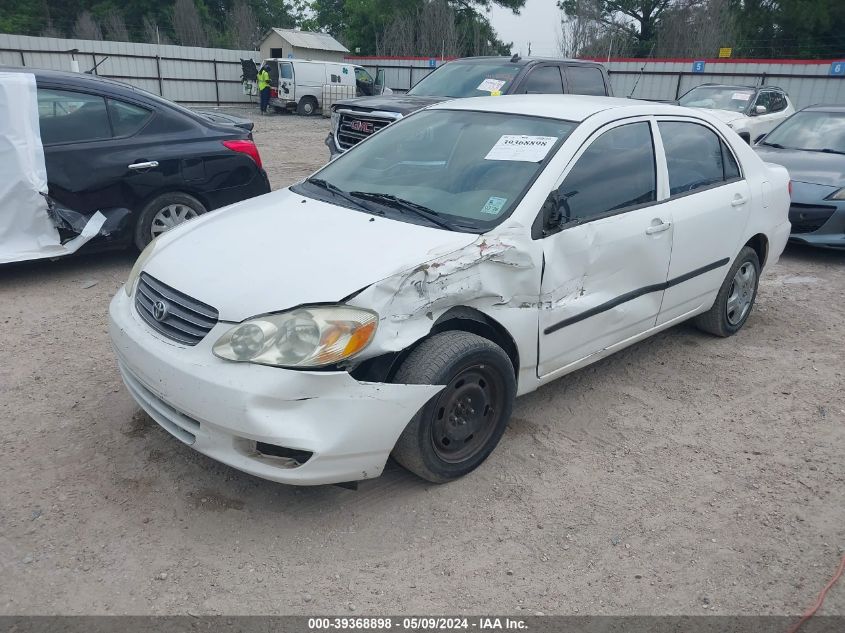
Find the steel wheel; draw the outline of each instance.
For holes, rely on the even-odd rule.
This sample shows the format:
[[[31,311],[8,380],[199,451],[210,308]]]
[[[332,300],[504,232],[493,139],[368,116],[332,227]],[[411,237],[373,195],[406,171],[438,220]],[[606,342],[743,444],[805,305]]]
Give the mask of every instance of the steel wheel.
[[[192,208],[183,204],[171,204],[161,209],[153,218],[150,231],[153,239],[168,230],[186,221],[197,217],[197,212]]]
[[[726,307],[726,316],[729,323],[734,326],[742,322],[750,308],[754,297],[756,285],[756,270],[754,266],[751,262],[745,262],[737,270],[732,281],[728,296]]]
[[[431,435],[432,444],[436,455],[445,462],[454,463],[462,462],[474,456],[484,448],[497,426],[497,421],[503,410],[504,388],[500,376],[487,365],[479,365],[466,368],[451,380],[442,393],[437,407]]]

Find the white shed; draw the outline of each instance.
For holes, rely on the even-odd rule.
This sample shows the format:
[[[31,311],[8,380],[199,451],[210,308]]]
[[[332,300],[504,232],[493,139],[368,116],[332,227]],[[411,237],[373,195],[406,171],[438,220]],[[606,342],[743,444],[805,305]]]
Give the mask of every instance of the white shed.
[[[272,28],[265,35],[260,45],[260,51],[262,59],[273,58],[286,58],[291,57],[299,59],[340,62],[344,62],[344,57],[350,51],[328,34],[290,29]]]

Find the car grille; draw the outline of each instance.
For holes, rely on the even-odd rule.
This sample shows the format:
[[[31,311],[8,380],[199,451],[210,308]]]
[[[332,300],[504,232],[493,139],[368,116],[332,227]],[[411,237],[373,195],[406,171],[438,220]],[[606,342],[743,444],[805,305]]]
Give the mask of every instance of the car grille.
[[[139,314],[149,326],[168,338],[190,346],[198,344],[218,322],[218,311],[212,307],[198,301],[160,282],[146,273],[142,273],[136,290],[135,305]]]
[[[336,139],[338,144],[341,149],[346,150],[352,147],[361,141],[390,124],[393,121],[370,115],[341,113]]]
[[[806,205],[804,204],[794,203],[790,206],[789,219],[793,227],[791,231],[794,234],[809,233],[813,232],[821,228],[833,214],[837,207],[827,206]]]

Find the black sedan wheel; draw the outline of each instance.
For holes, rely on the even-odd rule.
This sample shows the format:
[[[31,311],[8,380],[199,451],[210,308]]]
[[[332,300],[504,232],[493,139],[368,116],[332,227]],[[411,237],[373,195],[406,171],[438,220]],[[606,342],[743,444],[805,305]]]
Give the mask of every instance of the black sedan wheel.
[[[479,466],[498,444],[510,416],[516,389],[513,365],[505,352],[489,340],[467,332],[454,331],[438,334],[420,344],[404,361],[393,381],[404,384],[446,384],[445,388],[422,408],[407,426],[394,447],[393,456],[401,465],[428,481],[442,483],[461,477]]]
[[[169,192],[161,195],[152,200],[142,211],[137,222],[134,239],[137,247],[140,251],[155,238],[166,231],[206,212],[205,206],[192,196],[179,192]]]

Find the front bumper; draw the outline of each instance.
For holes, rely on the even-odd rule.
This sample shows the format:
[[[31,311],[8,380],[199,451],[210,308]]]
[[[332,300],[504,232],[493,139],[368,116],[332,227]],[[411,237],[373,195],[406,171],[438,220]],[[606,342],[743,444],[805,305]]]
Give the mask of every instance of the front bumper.
[[[266,479],[289,484],[310,485],[355,481],[379,476],[394,445],[407,423],[429,399],[441,390],[442,386],[360,383],[345,372],[296,371],[244,363],[232,363],[213,356],[211,346],[232,324],[218,323],[200,343],[193,347],[182,346],[160,336],[146,325],[137,314],[133,302],[121,288],[110,304],[109,330],[122,376],[133,399],[165,430],[203,454],[235,468]],[[291,459],[275,457],[257,452],[257,442],[313,453],[301,466]]]
[[[334,135],[331,131],[326,138],[324,142],[328,148],[330,152],[331,159],[335,158],[344,152],[344,150],[342,150],[337,146]]]
[[[790,236],[790,242],[822,247],[845,250],[845,202],[824,201],[804,204],[793,204],[790,210],[790,219],[793,225],[793,231]]]

